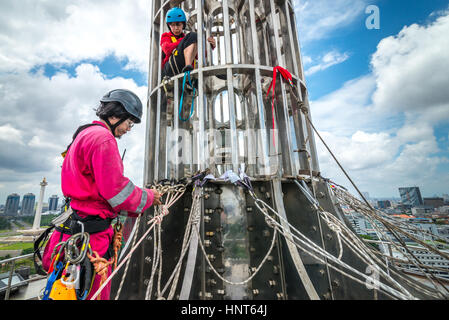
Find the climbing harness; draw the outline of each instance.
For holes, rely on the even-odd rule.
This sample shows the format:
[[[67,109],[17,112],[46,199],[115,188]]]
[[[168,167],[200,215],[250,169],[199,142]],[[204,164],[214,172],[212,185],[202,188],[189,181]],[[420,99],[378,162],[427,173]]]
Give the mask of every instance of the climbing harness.
[[[41,251],[46,243],[48,238],[52,231],[55,227],[64,223],[69,217],[72,213],[72,209],[69,206],[70,198],[65,198],[65,204],[62,206],[60,215],[59,215],[52,220],[49,227],[35,240],[33,246],[34,250],[33,255],[33,261],[37,274],[42,275],[48,275],[45,271],[42,266],[42,260]]]
[[[70,237],[65,241],[59,242],[53,249],[51,257],[51,262],[48,273],[49,275],[41,300],[83,300],[87,297],[92,285],[94,277],[92,266],[86,256],[91,249],[89,243],[90,236],[81,225],[82,231]]]
[[[49,275],[46,286],[42,295],[42,300],[85,300],[90,292],[92,285],[97,274],[101,277],[102,283],[107,277],[108,269],[109,265],[116,265],[123,235],[123,226],[117,217],[117,222],[114,226],[114,232],[113,241],[106,255],[101,258],[96,251],[92,251],[89,241],[90,237],[89,231],[94,229],[85,228],[84,223],[79,220],[73,220],[70,228],[63,228],[64,232],[72,235],[66,241],[62,241],[55,245],[51,257],[51,261],[48,272]],[[104,257],[112,256],[108,260]],[[73,234],[75,230],[81,231]],[[74,227],[76,222],[78,228]],[[110,250],[114,253],[109,254]]]
[[[154,217],[149,220],[148,223],[150,226],[140,239],[130,248],[130,251],[123,259],[108,277],[102,283],[98,290],[94,294],[91,298],[92,301],[97,298],[97,297],[117,273],[126,262],[127,264],[127,268],[131,257],[134,252],[139,246],[142,242],[156,225],[161,224],[164,217],[169,214],[168,208],[176,202],[182,195],[185,191],[186,185],[179,184],[173,185],[162,185],[158,184],[154,186],[161,194],[161,196],[168,193],[169,195],[166,199],[166,203],[156,210]],[[121,286],[123,283],[124,277],[122,280],[116,298],[117,300],[121,290]],[[170,194],[169,190],[170,191],[174,191],[178,194],[169,198]],[[127,275],[124,272],[123,277]]]
[[[178,40],[175,36],[171,36],[172,43],[176,43]],[[175,49],[172,54],[172,55],[176,56],[178,55],[178,51],[179,50]]]

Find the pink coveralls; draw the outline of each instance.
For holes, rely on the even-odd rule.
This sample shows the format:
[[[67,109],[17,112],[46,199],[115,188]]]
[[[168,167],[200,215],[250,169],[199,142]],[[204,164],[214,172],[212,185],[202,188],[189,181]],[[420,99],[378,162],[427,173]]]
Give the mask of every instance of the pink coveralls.
[[[102,218],[115,218],[120,211],[127,211],[129,216],[137,216],[153,204],[154,193],[148,189],[142,189],[136,186],[127,178],[123,174],[124,169],[115,137],[104,123],[97,121],[92,121],[98,125],[89,127],[80,132],[70,147],[62,165],[61,180],[62,191],[65,196],[71,198],[70,206],[83,218],[89,215],[96,215]],[[96,233],[90,235],[90,244],[93,251],[97,251],[101,257],[105,254],[111,242],[114,233],[111,225],[107,230]],[[44,251],[42,264],[44,269],[48,271],[54,246],[60,242],[61,233],[55,229]],[[98,290],[101,277],[96,275],[92,288],[87,300]],[[109,300],[111,281],[102,291],[101,300]],[[71,235],[63,234],[61,242],[67,240]]]

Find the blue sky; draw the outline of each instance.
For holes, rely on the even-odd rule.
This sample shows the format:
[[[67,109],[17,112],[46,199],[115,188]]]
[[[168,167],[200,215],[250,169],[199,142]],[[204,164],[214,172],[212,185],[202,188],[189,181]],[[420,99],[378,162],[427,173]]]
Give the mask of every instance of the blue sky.
[[[341,0],[327,10],[320,10],[323,15],[328,14],[327,33],[312,32],[300,22],[308,22],[307,13],[314,17],[314,12],[324,8],[318,3],[315,8],[312,1],[298,2],[299,11],[298,29],[307,35],[305,39],[300,37],[312,112],[316,126],[329,139],[328,143],[335,152],[359,188],[376,197],[398,196],[397,187],[411,185],[420,187],[424,197],[448,193],[449,169],[449,104],[446,96],[440,100],[427,102],[424,96],[440,96],[438,88],[443,90],[449,83],[449,78],[443,71],[437,86],[423,85],[419,73],[413,70],[413,59],[431,67],[432,52],[425,54],[426,42],[438,51],[437,56],[441,59],[440,68],[447,70],[449,58],[445,41],[440,41],[439,36],[446,37],[441,33],[431,31],[438,26],[437,20],[448,15],[448,1],[347,1]],[[350,185],[329,158],[321,144],[317,142],[320,152],[320,163],[323,174],[341,181],[345,185]],[[368,5],[378,6],[380,15],[380,29],[366,29],[365,22],[369,15],[364,12]],[[389,92],[385,97],[384,82],[393,76],[398,76],[398,80],[392,84],[398,88],[396,93]],[[420,104],[410,107],[409,91],[422,92]],[[343,22],[332,24],[332,18],[336,21],[344,12],[349,12],[352,6],[352,15]],[[417,27],[424,43],[420,48],[420,39],[413,40],[414,26]],[[398,74],[411,74],[401,89],[401,78]],[[326,64],[323,59],[327,54],[330,67],[316,68]],[[374,54],[381,61],[390,63],[372,63]],[[392,45],[378,47],[382,41]],[[396,101],[385,100],[394,94]],[[301,18],[301,13],[306,14],[306,18]],[[382,60],[385,55],[390,59]],[[402,30],[403,36],[398,36]]]
[[[338,29],[334,32],[330,32],[326,39],[318,39],[315,41],[308,41],[306,46],[303,46],[303,55],[318,56],[332,49],[336,49],[342,52],[348,52],[350,55],[350,59],[333,67],[307,77],[307,81],[309,88],[311,98],[316,99],[341,87],[343,83],[359,76],[370,72],[370,57],[375,51],[378,44],[383,38],[396,35],[404,26],[408,26],[415,23],[420,24],[426,24],[434,19],[430,14],[443,10],[448,9],[448,1],[444,0],[434,0],[428,1],[414,0],[410,1],[406,0],[383,0],[379,1],[368,1],[366,4],[378,6],[380,14],[380,29],[374,29],[368,30],[364,24],[369,15],[361,12],[355,21],[343,29]]]
[[[398,187],[418,185],[424,197],[449,193],[449,78],[447,74],[449,57],[449,3],[442,0],[379,0],[294,0],[306,79],[314,123],[360,189],[375,197],[398,197]],[[146,102],[148,64],[149,0],[94,0],[65,0],[55,1],[33,0],[2,0],[0,5],[0,106],[3,116],[0,121],[0,204],[4,203],[8,194],[16,192],[22,196],[29,191],[39,195],[39,183],[45,175],[49,183],[45,198],[53,194],[61,195],[59,171],[62,161],[59,155],[78,126],[95,118],[93,110],[102,94],[114,88],[123,87],[134,91]],[[125,174],[138,184],[142,184],[143,169],[144,125],[140,125],[118,143],[121,153],[126,147]],[[324,176],[344,185],[350,185],[317,140],[320,168]],[[364,10],[370,5],[378,6],[380,15],[380,30],[368,30],[364,24],[368,16]]]

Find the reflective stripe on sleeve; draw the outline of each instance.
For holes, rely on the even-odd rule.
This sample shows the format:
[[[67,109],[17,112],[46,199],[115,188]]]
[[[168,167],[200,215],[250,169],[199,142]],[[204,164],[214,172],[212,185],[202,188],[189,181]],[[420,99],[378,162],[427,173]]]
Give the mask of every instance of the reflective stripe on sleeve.
[[[134,190],[135,186],[134,185],[130,180],[127,185],[115,196],[112,198],[106,201],[112,206],[110,207],[115,207],[121,204],[126,201],[127,198],[131,195]]]
[[[144,190],[142,190],[142,195],[141,202],[136,211],[137,212],[141,212],[145,205],[146,204],[148,195],[146,191]]]

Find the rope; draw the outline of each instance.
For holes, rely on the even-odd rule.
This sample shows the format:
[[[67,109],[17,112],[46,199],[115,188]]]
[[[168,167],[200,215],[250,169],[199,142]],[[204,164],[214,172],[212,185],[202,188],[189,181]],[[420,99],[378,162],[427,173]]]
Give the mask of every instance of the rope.
[[[198,224],[199,224],[201,217],[201,203],[200,203],[202,187],[197,187],[193,189],[192,205],[185,233],[180,256],[176,265],[164,288],[160,291],[160,282],[158,282],[157,297],[159,299],[164,299],[163,296],[171,282],[171,290],[166,300],[170,300],[173,298],[181,269],[182,262],[193,236],[192,227],[194,228],[198,236],[200,248],[207,262],[211,269],[222,281],[231,285],[242,285],[252,280],[258,273],[267,260],[274,247],[277,233],[276,228],[274,231],[272,241],[269,250],[259,265],[249,278],[243,281],[237,282],[230,281],[222,277],[214,267],[207,254],[199,232]],[[150,299],[155,273],[158,272],[160,281],[162,266],[161,249],[160,244],[161,242],[160,235],[154,239],[155,247],[153,261],[152,273],[147,287],[145,299]],[[268,225],[270,226],[272,222],[266,220]],[[158,243],[156,249],[156,242]]]
[[[328,226],[332,231],[336,233],[339,247],[339,253],[338,260],[341,260],[343,253],[343,249],[341,241],[341,235],[342,231],[341,227],[337,224],[331,221],[328,215],[329,213],[322,211],[321,210],[320,214],[323,220],[326,222]]]
[[[128,259],[128,261],[126,263],[125,269],[123,273],[121,281],[116,295],[115,300],[118,300],[118,298],[121,292],[127,273],[131,259]],[[139,224],[140,224],[141,216],[138,216],[134,227],[136,230],[137,232],[138,228]],[[133,237],[131,247],[133,247],[134,246],[137,239],[137,233],[136,231],[133,235]]]
[[[434,286],[436,291],[441,295],[434,280],[442,286],[447,293],[448,290],[426,265],[423,264],[408,248],[408,247],[396,233],[396,231],[413,240],[421,244],[430,250],[446,258],[447,255],[440,251],[426,244],[407,232],[396,226],[392,223],[383,218],[378,214],[376,214],[376,210],[367,207],[359,200],[353,197],[349,192],[341,190],[342,189],[333,188],[334,193],[339,201],[351,207],[354,211],[359,212],[366,216],[376,230],[377,230],[382,234],[384,239],[390,239],[382,230],[380,230],[374,220],[378,221],[399,240],[400,246],[390,240],[389,243],[398,249],[403,247],[406,251],[406,257],[410,263],[416,266],[427,278]],[[422,267],[428,271],[426,273]],[[443,298],[446,298],[443,294]]]
[[[114,263],[114,258],[109,261],[99,256],[98,252],[94,251],[93,252],[95,256],[92,256],[92,255],[88,253],[87,255],[91,263],[94,265],[95,273],[101,277],[100,285],[101,287],[106,280],[108,274],[109,266]],[[97,300],[101,300],[101,296],[99,295],[98,294]]]
[[[192,84],[190,76],[190,71],[186,71],[183,78],[182,90],[182,94],[180,99],[179,112],[179,119],[185,122],[189,120],[192,116],[194,111],[195,88],[193,88],[193,91],[191,108],[189,117],[186,119],[185,120],[182,116],[183,102],[185,87],[186,82],[186,78],[188,78],[189,84],[191,87],[192,85]]]
[[[375,213],[375,210],[369,203],[363,195],[337,159],[324,140],[314,126],[308,115],[308,111],[304,104],[293,92],[293,90],[291,90],[300,107],[301,112],[303,113],[308,123],[312,128],[324,145],[334,160],[348,179],[369,208]],[[411,256],[419,263],[419,259],[414,256],[412,252],[408,249],[406,245],[393,229],[403,234],[408,234],[400,229],[396,228],[392,225],[385,224],[382,222],[387,230],[391,232],[391,233],[408,253]],[[412,236],[412,240],[416,241],[426,247],[430,250],[434,252],[439,251],[420,241]],[[449,293],[449,290],[430,272],[430,274],[436,281],[440,283],[445,290]],[[441,253],[437,253],[443,256],[448,260],[448,255]],[[292,89],[295,87],[290,79],[289,83]],[[426,267],[425,267],[427,271],[431,271]],[[275,79],[273,84],[272,82],[273,87],[275,84]],[[313,180],[311,175],[312,182]],[[271,90],[271,84],[270,87]]]
[[[126,261],[130,258],[132,254],[137,248],[143,240],[153,228],[156,224],[156,222],[154,218],[149,221],[153,223],[152,224],[142,237],[138,241],[135,246],[133,246],[128,254],[117,267],[100,287],[97,291],[92,297],[91,300],[94,300],[101,292],[104,288],[112,279],[115,275],[121,268]]]
[[[353,247],[355,253],[364,261],[369,264],[375,263],[369,258],[367,259],[356,250],[366,251],[365,246],[361,242],[359,237],[355,236],[349,228],[339,220],[331,214],[325,211],[320,207],[318,202],[308,191],[304,182],[302,181],[300,182],[305,186],[303,187],[296,181],[295,181],[298,186],[302,190],[306,197],[312,204],[322,217],[328,224],[328,225],[337,235],[339,242],[339,247],[341,248],[341,233],[344,229],[346,233],[349,236],[350,240],[344,239],[348,246]],[[384,265],[382,260],[381,262],[376,256],[372,255],[370,256],[379,263],[377,264]],[[393,272],[403,278],[403,275],[396,272]],[[428,292],[429,295],[435,296],[433,292],[431,293]],[[388,264],[385,266],[389,272]],[[376,228],[376,225],[373,221],[372,223]],[[376,252],[367,252],[372,253],[376,254]],[[438,292],[439,296],[442,294]],[[340,252],[340,258],[341,256],[341,250]],[[422,290],[424,288],[418,288]]]
[[[291,241],[296,246],[319,261],[325,262],[324,258],[319,257],[321,256],[327,258],[331,261],[349,270],[365,279],[365,283],[358,279],[337,268],[336,266],[329,264],[330,267],[348,277],[360,283],[365,284],[367,280],[372,281],[373,279],[367,275],[360,272],[333,256],[306,237],[296,229],[287,221],[286,222],[294,232],[301,236],[304,240],[301,239],[291,231],[290,236],[299,242],[293,241],[289,239],[284,232],[282,225],[265,213],[266,211],[261,208],[261,205],[267,208],[275,214],[279,219],[283,219],[277,212],[268,205],[259,199],[256,199],[256,205],[263,214],[275,224],[278,231],[284,236],[286,240]],[[375,283],[383,290],[389,294],[402,299],[417,299],[406,290],[396,283],[404,293],[398,291],[380,282]]]
[[[267,225],[274,229],[273,236],[270,247],[267,252],[265,256],[259,265],[256,269],[252,274],[252,275],[245,280],[238,282],[233,282],[226,279],[219,274],[212,264],[205,250],[197,224],[198,223],[194,224],[195,229],[197,233],[201,250],[204,256],[206,261],[216,276],[224,282],[231,285],[242,285],[247,283],[254,278],[265,263],[270,255],[274,247],[276,241],[277,231],[274,226],[270,220],[266,219]]]
[[[180,271],[180,263],[185,253],[184,246],[186,241],[187,229],[184,238],[183,243],[183,247],[180,258],[173,272],[164,288],[161,290],[162,265],[161,231],[159,226],[154,232],[154,242],[153,257],[152,272],[147,287],[145,298],[148,301],[151,297],[154,276],[158,271],[158,280],[157,287],[158,299],[162,299],[162,297],[168,286],[175,276],[174,286],[176,286],[179,277],[175,275]],[[157,208],[155,218],[164,216],[168,212],[168,208],[174,204],[177,200],[181,198],[185,191],[185,186],[179,189],[174,188],[170,191],[169,191],[163,208]],[[170,291],[169,299],[171,299],[172,295],[173,290]]]
[[[204,245],[203,244],[201,240],[199,242],[201,250],[207,262],[211,269],[219,279],[220,279],[224,282],[231,285],[243,285],[247,283],[253,279],[265,263],[270,255],[274,247],[277,234],[277,229],[274,229],[273,236],[270,247],[267,252],[265,256],[259,265],[249,278],[240,282],[233,282],[223,278],[213,266],[210,260],[205,251]],[[200,239],[199,229],[195,226],[199,239]]]
[[[281,216],[272,208],[260,199],[258,199],[253,190],[248,179],[248,184],[242,184],[242,180],[246,175],[240,173],[240,177],[231,172],[227,172],[221,177],[225,177],[235,184],[242,186],[248,189],[249,193],[253,198],[257,207],[264,215],[266,219],[270,220],[275,227],[285,238],[288,241],[318,260],[327,264],[326,258],[337,265],[335,266],[329,263],[330,267],[348,277],[363,284],[360,280],[350,275],[337,267],[339,266],[347,269],[359,276],[365,279],[365,281],[373,281],[372,277],[366,275],[353,268],[335,257],[306,237],[289,223],[286,219]],[[402,299],[417,299],[404,288],[387,274],[381,270],[386,278],[390,280],[401,291],[398,291],[383,283],[376,281],[379,286],[379,290],[382,290],[385,294]],[[267,213],[269,209],[276,217],[282,221],[283,225],[279,223]],[[292,231],[285,230],[288,226]],[[374,264],[372,259],[369,261]],[[296,241],[292,241],[294,237]]]
[[[169,213],[168,209],[166,208],[165,208],[161,211],[163,212],[162,216],[155,216],[147,223],[152,225],[149,228],[134,246],[133,246],[128,254],[121,262],[118,266],[104,282],[97,291],[92,297],[91,300],[94,300],[101,292],[104,288],[118,272],[126,261],[130,258],[132,254],[137,248],[143,240],[154,227],[156,224],[160,224],[162,221],[163,217]]]

